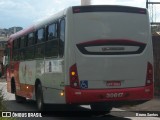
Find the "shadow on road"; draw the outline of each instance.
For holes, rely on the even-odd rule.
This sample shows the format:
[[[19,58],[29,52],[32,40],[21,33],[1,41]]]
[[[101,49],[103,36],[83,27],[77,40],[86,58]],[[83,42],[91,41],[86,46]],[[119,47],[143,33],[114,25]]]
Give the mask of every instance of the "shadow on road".
[[[39,120],[44,120],[42,119],[49,120],[50,120],[54,118],[58,119],[67,120],[84,119],[82,120],[87,119],[85,120],[92,119],[100,119],[102,120],[107,118],[107,120],[116,120],[114,119],[123,120],[130,120],[130,119],[122,117],[116,116],[110,115],[112,114],[101,115],[97,112],[91,112],[91,110],[80,106],[76,106],[62,105],[47,105],[46,107],[46,111],[42,112],[42,118],[37,118]],[[14,100],[9,100],[11,101],[6,101],[4,102],[8,110],[9,111],[26,112],[38,112],[36,108],[36,102],[28,100],[24,103],[18,103]],[[28,119],[26,118],[20,118],[20,120],[22,119],[23,120]],[[27,118],[29,119],[36,119],[36,118]]]

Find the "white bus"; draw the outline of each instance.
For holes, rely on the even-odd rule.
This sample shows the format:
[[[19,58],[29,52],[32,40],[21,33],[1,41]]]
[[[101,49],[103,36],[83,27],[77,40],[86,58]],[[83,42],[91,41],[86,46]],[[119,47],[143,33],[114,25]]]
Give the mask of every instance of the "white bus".
[[[17,102],[22,102],[27,98],[32,99],[37,101],[37,106],[39,110],[43,110],[46,103],[47,104],[76,104],[80,105],[83,104],[90,105],[92,111],[104,111],[109,112],[114,106],[134,103],[139,103],[143,101],[147,101],[153,98],[154,83],[153,76],[153,61],[152,44],[149,19],[147,10],[143,8],[124,6],[113,6],[106,5],[104,6],[76,6],[70,7],[58,13],[43,21],[10,36],[8,41],[7,54],[8,59],[7,64],[7,84],[8,92],[15,93]]]

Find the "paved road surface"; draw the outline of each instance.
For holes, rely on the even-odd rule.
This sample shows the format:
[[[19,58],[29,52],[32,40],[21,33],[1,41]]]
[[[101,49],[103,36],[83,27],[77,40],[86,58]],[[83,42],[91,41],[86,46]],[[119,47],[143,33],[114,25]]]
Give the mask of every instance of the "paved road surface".
[[[70,108],[69,108],[65,106],[48,105],[47,108],[48,109],[55,109],[56,111],[56,112],[49,113],[45,114],[41,114],[46,117],[38,118],[33,118],[32,119],[48,120],[54,120],[52,119],[61,120],[59,119],[67,120],[84,119],[88,120],[93,119],[99,119],[104,120],[102,119],[113,120],[117,119],[120,120],[160,120],[160,118],[156,117],[135,117],[136,113],[134,112],[130,112],[115,108],[113,108],[110,114],[102,115],[101,116],[95,115],[92,113],[90,113],[90,107],[85,105],[81,106],[77,106]],[[0,82],[0,90],[2,90],[2,93],[4,97],[5,101],[4,103],[9,111],[19,111],[17,112],[26,111],[30,111],[37,112],[36,105],[34,101],[28,100],[24,103],[16,103],[14,94],[8,93],[6,90],[6,84],[4,80]],[[63,112],[67,109],[69,109],[73,112],[66,113],[68,112]],[[21,120],[22,120],[27,118],[17,118]],[[58,109],[59,112],[58,112],[57,112]],[[32,118],[30,118],[27,119],[30,119]]]

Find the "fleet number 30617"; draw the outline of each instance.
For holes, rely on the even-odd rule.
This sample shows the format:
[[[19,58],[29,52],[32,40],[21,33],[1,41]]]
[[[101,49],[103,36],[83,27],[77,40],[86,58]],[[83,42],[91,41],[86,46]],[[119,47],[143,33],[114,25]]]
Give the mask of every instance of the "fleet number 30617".
[[[107,93],[106,96],[106,98],[119,98],[123,97],[123,94],[125,93]]]

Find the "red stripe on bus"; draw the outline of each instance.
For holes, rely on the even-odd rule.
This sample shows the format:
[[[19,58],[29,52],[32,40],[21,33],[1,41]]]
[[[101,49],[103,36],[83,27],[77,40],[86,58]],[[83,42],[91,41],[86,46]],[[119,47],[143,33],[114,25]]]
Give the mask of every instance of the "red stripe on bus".
[[[129,88],[115,89],[111,89],[91,90],[87,90],[75,89],[68,86],[65,87],[66,101],[66,103],[72,104],[77,103],[75,104],[81,103],[79,104],[88,103],[98,102],[121,101],[126,101],[143,100],[148,100],[152,99],[154,94],[153,93],[153,83],[152,85],[143,87],[133,88]],[[112,96],[109,96],[110,95]],[[114,96],[115,95],[117,96]]]

